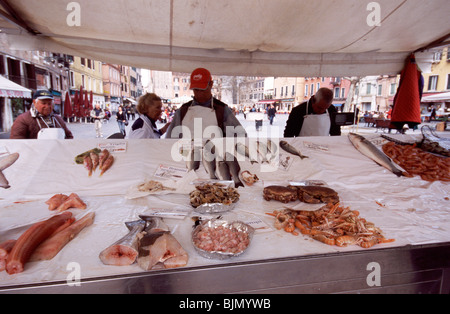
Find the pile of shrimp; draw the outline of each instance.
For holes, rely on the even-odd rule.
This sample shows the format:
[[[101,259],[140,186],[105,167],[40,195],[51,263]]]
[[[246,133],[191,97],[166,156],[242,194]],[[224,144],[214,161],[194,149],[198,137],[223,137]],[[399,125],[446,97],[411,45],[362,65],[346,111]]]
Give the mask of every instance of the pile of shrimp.
[[[286,209],[280,211],[275,210],[271,213],[265,213],[275,217],[275,227],[285,231],[294,235],[299,235],[298,230],[302,234],[310,236],[314,239],[329,245],[335,245],[341,247],[354,244],[364,248],[369,248],[376,244],[396,241],[393,239],[386,239],[382,234],[381,230],[372,223],[367,221],[359,216],[359,212],[355,210],[351,210],[347,207],[343,207],[338,204],[329,204],[315,211],[294,211]]]
[[[382,146],[383,152],[401,167],[405,170],[404,175],[408,177],[412,177],[418,175],[424,180],[432,182],[437,180],[448,182],[450,181],[450,158],[438,156],[425,151],[417,147],[416,144],[408,145],[399,145],[392,142],[388,142]]]

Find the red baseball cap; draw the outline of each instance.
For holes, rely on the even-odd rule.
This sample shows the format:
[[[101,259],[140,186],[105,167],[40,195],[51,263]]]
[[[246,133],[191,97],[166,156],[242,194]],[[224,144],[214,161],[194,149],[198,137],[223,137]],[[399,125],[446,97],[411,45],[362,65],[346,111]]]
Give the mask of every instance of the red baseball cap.
[[[206,90],[208,87],[209,83],[212,79],[210,72],[207,69],[203,68],[197,68],[191,73],[190,82],[190,89],[197,89]]]

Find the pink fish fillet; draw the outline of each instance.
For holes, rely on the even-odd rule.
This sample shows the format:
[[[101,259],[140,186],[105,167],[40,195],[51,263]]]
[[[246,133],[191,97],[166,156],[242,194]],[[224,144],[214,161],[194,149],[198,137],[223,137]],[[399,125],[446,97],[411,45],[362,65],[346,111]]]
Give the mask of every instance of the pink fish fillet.
[[[85,228],[91,225],[94,221],[95,213],[92,212],[87,214],[80,219],[71,224],[70,226],[55,234],[46,240],[38,246],[31,256],[30,261],[49,260],[58,254],[62,248],[74,238]]]

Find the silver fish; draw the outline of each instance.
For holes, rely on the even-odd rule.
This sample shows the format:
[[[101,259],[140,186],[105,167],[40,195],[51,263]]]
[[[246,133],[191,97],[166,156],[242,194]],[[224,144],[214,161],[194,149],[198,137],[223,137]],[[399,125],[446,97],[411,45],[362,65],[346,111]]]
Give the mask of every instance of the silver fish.
[[[186,166],[190,172],[191,169],[195,171],[198,170],[200,166],[201,156],[201,148],[194,146],[194,147],[190,149],[189,153],[188,158],[186,161]]]
[[[267,155],[268,151],[267,145],[266,145],[260,141],[256,141],[257,149],[258,154],[261,156],[261,162],[264,163],[268,163]]]
[[[110,265],[121,266],[130,265],[134,263],[138,255],[138,234],[143,231],[146,226],[146,221],[142,220],[138,220],[125,223],[130,232],[126,235],[101,252],[99,256],[100,260],[106,265]]]
[[[4,188],[6,189],[10,187],[9,183],[2,171],[13,165],[20,155],[16,152],[3,157],[0,160],[0,187]]]
[[[215,147],[213,143],[211,141],[207,140],[203,149],[203,166],[210,176],[210,179],[218,179],[216,175],[216,170],[215,151]]]
[[[272,155],[276,154],[278,150],[278,146],[272,141],[273,140],[267,139],[267,147],[269,151]]]
[[[281,142],[280,140],[280,147],[285,151],[291,154],[299,156],[301,159],[308,158],[308,156],[302,155],[302,153],[297,149],[293,146],[286,142],[287,141],[282,140]]]
[[[380,150],[373,144],[364,137],[360,135],[353,133],[349,133],[348,137],[350,141],[357,150],[361,153],[367,157],[371,159],[381,166],[382,166],[389,170],[395,174],[399,177],[402,176],[402,171],[397,168],[392,162],[390,158],[388,157]]]
[[[235,188],[239,187],[240,186],[244,187],[244,185],[240,180],[239,176],[240,170],[240,166],[235,156],[229,153],[226,153],[225,160],[226,164],[228,165],[229,171],[235,184]]]
[[[158,217],[139,216],[147,221],[147,227],[138,235],[139,243],[139,252],[137,260],[139,266],[144,270],[151,270],[156,264],[161,263],[163,264],[164,268],[172,268],[184,266],[188,263],[188,255],[187,253],[176,239],[170,232],[162,219]]]
[[[243,156],[248,157],[251,163],[251,164],[258,163],[258,161],[253,159],[250,154],[249,149],[247,146],[242,143],[237,143],[235,146],[236,151]]]
[[[226,161],[220,160],[219,162],[218,160],[217,166],[219,174],[222,180],[231,180],[231,176],[228,164],[227,165]]]

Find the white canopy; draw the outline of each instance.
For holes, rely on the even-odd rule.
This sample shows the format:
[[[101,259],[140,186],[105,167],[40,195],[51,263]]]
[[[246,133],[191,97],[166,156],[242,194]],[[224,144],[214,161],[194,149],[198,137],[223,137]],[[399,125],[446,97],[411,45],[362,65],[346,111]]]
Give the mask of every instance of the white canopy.
[[[421,102],[450,102],[450,92],[446,92],[444,93],[440,93],[428,96],[426,96],[422,97]]]
[[[32,98],[32,94],[31,96],[32,91],[16,83],[11,81],[0,75],[0,97],[19,98]]]
[[[396,74],[402,69],[407,55],[436,41],[444,41],[450,34],[450,4],[448,0],[379,0],[375,1],[353,0],[278,0],[144,0],[134,1],[112,0],[78,0],[74,2],[45,0],[2,0],[0,27],[8,36],[9,45],[14,49],[50,51],[92,58],[106,62],[156,70],[190,72],[197,67],[205,67],[217,75],[282,76],[356,76],[386,74]],[[430,61],[429,56],[417,54],[416,58],[418,62]]]

